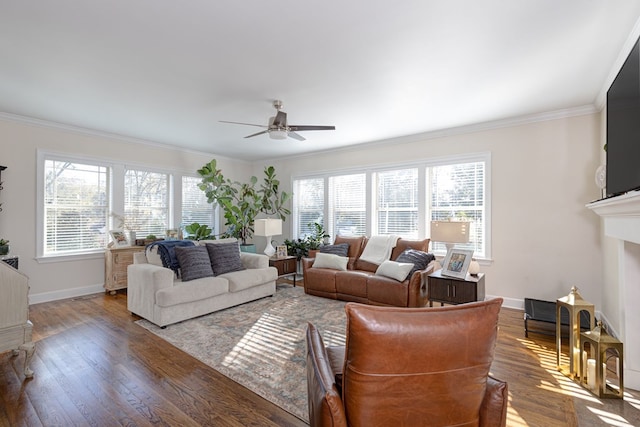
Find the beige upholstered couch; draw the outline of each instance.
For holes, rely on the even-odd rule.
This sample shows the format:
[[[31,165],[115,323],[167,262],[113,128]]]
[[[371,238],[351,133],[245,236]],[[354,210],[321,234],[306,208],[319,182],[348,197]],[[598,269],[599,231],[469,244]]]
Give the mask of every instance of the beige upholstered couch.
[[[146,252],[134,254],[134,263],[128,267],[128,308],[131,312],[148,320],[161,327],[275,294],[276,290],[277,269],[269,266],[269,261],[266,255],[250,253],[239,253],[245,270],[231,272],[212,277],[205,277],[185,282],[177,278],[173,270],[163,267],[149,252],[149,260]],[[202,241],[198,244],[222,242],[221,241]],[[230,242],[227,238],[223,242]]]

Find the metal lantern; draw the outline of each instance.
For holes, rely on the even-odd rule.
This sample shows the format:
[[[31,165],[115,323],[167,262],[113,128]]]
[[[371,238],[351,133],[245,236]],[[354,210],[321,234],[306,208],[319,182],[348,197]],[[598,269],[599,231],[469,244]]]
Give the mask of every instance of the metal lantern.
[[[580,311],[587,311],[590,316],[590,329],[594,328],[594,322],[595,318],[594,314],[595,306],[582,298],[578,291],[577,287],[573,286],[569,295],[556,299],[556,341],[557,367],[560,372],[573,378],[582,378],[583,374],[580,369],[581,363],[580,334]],[[561,365],[561,346],[562,342],[561,333],[561,311],[562,307],[567,308],[569,315],[569,366]]]
[[[586,373],[581,381],[582,385],[589,389],[600,398],[614,398],[623,399],[624,390],[623,365],[623,345],[620,341],[608,334],[602,326],[602,322],[598,322],[597,327],[590,331],[581,333],[581,347],[584,352],[581,358],[581,371]],[[606,379],[606,355],[609,350],[615,352],[617,359],[616,364],[619,381],[619,388],[615,388],[607,384]],[[584,350],[586,342],[589,344],[589,354]]]

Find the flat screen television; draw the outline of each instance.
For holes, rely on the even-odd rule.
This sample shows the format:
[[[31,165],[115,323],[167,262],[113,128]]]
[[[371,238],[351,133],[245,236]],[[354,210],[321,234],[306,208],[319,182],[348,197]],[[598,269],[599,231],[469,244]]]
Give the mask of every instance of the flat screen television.
[[[640,55],[639,40],[634,46],[607,93],[607,145],[606,192],[608,197],[619,195],[640,188]]]

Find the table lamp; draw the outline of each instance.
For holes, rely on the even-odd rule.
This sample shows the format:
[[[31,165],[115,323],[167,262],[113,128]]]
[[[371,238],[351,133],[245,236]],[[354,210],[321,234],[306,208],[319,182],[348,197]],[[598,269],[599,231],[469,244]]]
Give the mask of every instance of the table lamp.
[[[282,234],[282,219],[274,219],[268,218],[266,219],[261,219],[255,220],[254,225],[254,234],[257,236],[264,236],[267,240],[267,244],[264,253],[270,257],[274,255],[276,251],[272,244],[272,237]]]
[[[469,222],[465,221],[431,221],[430,236],[431,241],[444,243],[448,251],[453,248],[455,243],[469,243]]]

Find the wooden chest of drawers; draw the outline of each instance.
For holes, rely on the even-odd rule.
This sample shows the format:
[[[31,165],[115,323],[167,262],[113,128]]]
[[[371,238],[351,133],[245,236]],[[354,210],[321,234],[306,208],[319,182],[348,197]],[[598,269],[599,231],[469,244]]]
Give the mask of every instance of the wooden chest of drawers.
[[[132,247],[116,248],[107,248],[105,251],[105,283],[104,285],[105,291],[109,292],[113,295],[119,289],[127,288],[127,266],[133,263],[133,254],[137,252],[143,252],[146,248],[143,246],[130,246]]]

